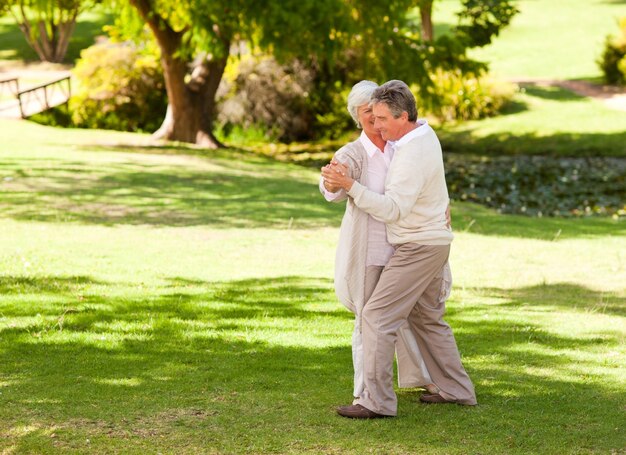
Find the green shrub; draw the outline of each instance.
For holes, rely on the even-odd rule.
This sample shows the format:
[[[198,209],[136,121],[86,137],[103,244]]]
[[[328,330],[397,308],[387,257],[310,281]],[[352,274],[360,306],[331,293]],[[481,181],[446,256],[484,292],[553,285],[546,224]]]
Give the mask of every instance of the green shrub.
[[[618,63],[617,67],[622,76],[622,86],[626,81],[626,54],[625,54]]]
[[[347,109],[347,100],[351,87],[343,87],[338,82],[335,86],[327,90],[323,89],[319,89],[314,93],[311,108],[316,112],[315,116],[316,120],[314,128],[316,133],[316,139],[336,139],[344,136],[346,132],[355,130],[355,124]]]
[[[276,138],[286,142],[297,140],[307,140],[311,138],[314,119],[314,114],[308,105],[308,98],[313,86],[314,75],[312,70],[295,61],[286,65],[280,65],[274,58],[266,56],[246,56],[228,69],[218,92],[218,124],[227,136],[237,125],[244,128],[264,128],[268,139]]]
[[[446,165],[446,178],[452,199],[479,203],[495,209],[502,213],[511,213],[535,216],[549,216],[572,217],[596,215],[610,215],[617,218],[626,217],[626,205],[623,190],[626,186],[626,163],[622,159],[602,158],[560,158],[536,156],[498,157],[482,157],[448,153],[445,157]]]
[[[246,128],[265,128],[267,139],[278,139],[285,142],[319,139],[335,139],[354,129],[354,124],[346,109],[346,100],[352,84],[343,84],[339,81],[332,82],[324,81],[315,68],[307,67],[296,61],[281,66],[272,57],[248,57],[228,69],[219,93],[220,98],[218,122],[226,137],[236,124]],[[432,85],[427,87],[414,87],[418,104],[420,116],[432,116],[443,122],[450,121],[471,120],[495,115],[513,97],[514,85],[502,83],[498,85],[483,76],[477,76],[456,71],[437,70],[431,75]]]
[[[626,85],[626,16],[619,21],[621,34],[617,37],[610,35],[606,37],[604,49],[598,63],[604,75],[605,81],[609,84],[622,85]]]
[[[28,119],[33,122],[48,126],[65,128],[72,127],[73,125],[70,111],[67,103],[65,103],[51,108],[39,113],[32,115]]]
[[[505,104],[510,101],[514,93],[514,86],[506,83],[496,83],[485,76],[477,76],[473,74],[465,74],[458,70],[445,71],[438,68],[431,76],[432,86],[415,88],[420,116],[425,115],[433,116],[442,122],[473,120],[496,115]]]
[[[81,56],[74,70],[74,75],[78,83],[78,90],[70,101],[70,109],[75,126],[90,128],[101,128],[128,131],[154,131],[159,127],[165,115],[167,100],[163,76],[158,59],[155,55],[140,52],[137,48],[129,44],[117,44],[105,43],[92,46],[82,51]]]

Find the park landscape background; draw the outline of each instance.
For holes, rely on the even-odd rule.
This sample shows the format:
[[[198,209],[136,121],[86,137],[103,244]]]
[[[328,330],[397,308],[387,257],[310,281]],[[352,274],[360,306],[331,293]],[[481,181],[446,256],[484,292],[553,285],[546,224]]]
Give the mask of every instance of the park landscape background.
[[[626,232],[623,216],[535,217],[499,213],[491,208],[457,199],[451,204],[455,239],[450,258],[455,282],[446,317],[454,330],[467,369],[476,385],[479,407],[419,405],[419,390],[399,391],[399,418],[359,423],[337,417],[333,407],[351,400],[351,316],[335,299],[332,288],[333,258],[342,207],[325,204],[317,193],[317,169],[300,165],[327,158],[334,143],[287,145],[240,141],[237,148],[215,151],[174,143],[157,145],[145,134],[54,128],[26,121],[0,119],[0,450],[6,454],[23,453],[623,453],[626,449]],[[606,34],[617,31],[617,18],[626,15],[626,4],[619,1],[519,1],[520,13],[491,47],[480,51],[497,76],[521,81],[511,109],[494,118],[443,126],[440,130],[445,150],[491,158],[495,155],[581,158],[607,156],[615,169],[626,160],[626,112],[607,106],[604,100],[573,93],[556,82],[579,79],[599,83],[596,61]],[[0,69],[48,69],[25,62],[32,58],[15,29],[4,18],[0,23]],[[70,50],[75,57],[108,17],[94,13],[85,16]],[[453,14],[455,2],[442,2],[440,24]],[[623,173],[614,190],[624,201]]]

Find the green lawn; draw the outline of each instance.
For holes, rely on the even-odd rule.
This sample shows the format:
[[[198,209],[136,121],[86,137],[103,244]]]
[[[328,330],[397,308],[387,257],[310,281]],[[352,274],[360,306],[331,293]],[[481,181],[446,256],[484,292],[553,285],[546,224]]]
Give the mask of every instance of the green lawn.
[[[337,303],[332,288],[334,250],[342,209],[322,202],[316,190],[316,171],[237,152],[205,152],[190,147],[150,147],[144,135],[51,129],[23,122],[0,121],[0,352],[0,453],[322,453],[439,454],[618,453],[626,447],[624,421],[626,405],[626,229],[624,223],[602,218],[567,220],[503,216],[472,204],[453,204],[453,222],[456,233],[451,259],[455,282],[447,317],[455,332],[464,362],[475,383],[480,405],[474,408],[420,405],[417,391],[399,391],[399,418],[365,423],[335,416],[333,407],[351,400],[350,314]]]
[[[511,104],[501,115],[481,120],[445,125],[442,129],[441,139],[445,150],[453,152],[504,155],[547,155],[571,157],[576,156],[603,156],[626,157],[626,112],[610,109],[604,105],[602,101],[577,95],[567,90],[555,87],[529,85],[522,88]]]
[[[555,87],[524,85],[514,97],[513,102],[501,115],[484,120],[444,126],[441,137],[446,150],[459,152],[498,155],[504,155],[606,156],[626,157],[626,112],[607,108],[602,101],[579,96],[567,90]],[[599,81],[602,76],[596,62],[602,51],[606,34],[618,32],[617,18],[626,16],[626,3],[622,1],[544,0],[538,1],[523,0],[515,2],[520,12],[489,47],[472,51],[471,56],[489,63],[492,75],[499,78],[530,79],[587,79]],[[459,0],[439,0],[434,3],[433,21],[440,24],[436,33],[445,33],[456,20],[454,13],[460,6]]]
[[[600,70],[595,62],[601,54],[605,38],[609,34],[618,34],[619,30],[617,21],[621,17],[626,17],[626,3],[620,0],[521,0],[514,3],[521,12],[514,17],[511,25],[503,30],[490,46],[472,52],[473,57],[489,62],[494,74],[501,77],[519,78],[570,79],[594,79],[601,76]],[[443,33],[457,22],[455,13],[459,8],[460,0],[438,0],[434,2],[433,22],[437,25],[435,33]]]

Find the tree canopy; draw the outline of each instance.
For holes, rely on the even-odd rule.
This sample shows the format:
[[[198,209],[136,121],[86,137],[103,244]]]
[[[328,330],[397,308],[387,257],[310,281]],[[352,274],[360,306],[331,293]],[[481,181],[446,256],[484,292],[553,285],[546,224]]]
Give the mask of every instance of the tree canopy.
[[[157,133],[158,137],[215,146],[219,145],[212,132],[215,115],[215,94],[231,52],[241,52],[243,42],[247,49],[259,49],[281,60],[298,59],[316,67],[322,87],[330,87],[334,81],[349,83],[365,78],[384,80],[392,77],[423,84],[429,84],[429,73],[438,67],[477,70],[481,65],[468,59],[465,52],[468,47],[486,44],[509,20],[516,11],[509,0],[462,0],[464,8],[459,16],[461,21],[452,36],[444,36],[432,41],[424,40],[419,31],[409,28],[407,12],[416,5],[416,0],[390,0],[383,2],[372,0],[226,0],[129,0],[130,4],[149,27],[159,46],[169,100],[168,115]],[[138,31],[140,22],[132,19],[127,9],[118,24],[122,29]]]
[[[66,54],[70,39],[75,27],[77,18],[80,13],[94,6],[100,0],[0,0],[0,13],[7,13],[11,15],[23,33],[28,43],[38,55],[41,60],[56,63],[62,62]]]

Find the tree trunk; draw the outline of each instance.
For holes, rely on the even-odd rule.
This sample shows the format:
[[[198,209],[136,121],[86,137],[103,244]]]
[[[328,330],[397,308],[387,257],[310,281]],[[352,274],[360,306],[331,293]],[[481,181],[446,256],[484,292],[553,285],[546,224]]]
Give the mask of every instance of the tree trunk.
[[[160,128],[154,133],[153,137],[163,139],[194,143],[209,148],[218,148],[224,145],[213,135],[213,124],[216,114],[216,106],[215,95],[223,74],[226,64],[226,57],[210,61],[204,61],[194,69],[189,82],[185,83],[185,78],[187,74],[187,62],[166,57],[162,59],[169,103],[166,116]]]
[[[58,36],[56,48],[55,52],[59,62],[62,62],[67,52],[71,37],[74,31],[78,14],[77,10],[73,17],[68,21],[60,24],[58,30],[59,31]]]
[[[161,61],[164,73],[168,102],[167,113],[162,125],[154,134],[155,138],[193,143],[209,148],[224,147],[213,135],[213,124],[216,114],[215,103],[215,95],[224,71],[229,51],[229,42],[224,41],[223,57],[204,59],[194,68],[189,81],[185,82],[191,63],[178,57],[186,30],[176,31],[160,16],[153,10],[149,0],[131,0],[131,4],[135,7],[151,29],[161,50]]]
[[[49,14],[45,14],[35,21],[35,27],[33,27],[32,22],[22,4],[20,5],[20,18],[14,15],[15,20],[23,33],[27,42],[37,54],[41,61],[45,61],[55,63],[61,63],[65,57],[69,43],[70,38],[73,32],[79,11],[79,9],[71,10],[66,11],[70,17],[64,21],[61,13],[58,24],[54,16],[54,11]]]
[[[432,8],[433,0],[421,0],[419,4],[420,14],[421,18],[422,34],[422,39],[425,41],[432,41],[434,38],[433,26],[432,21]]]

